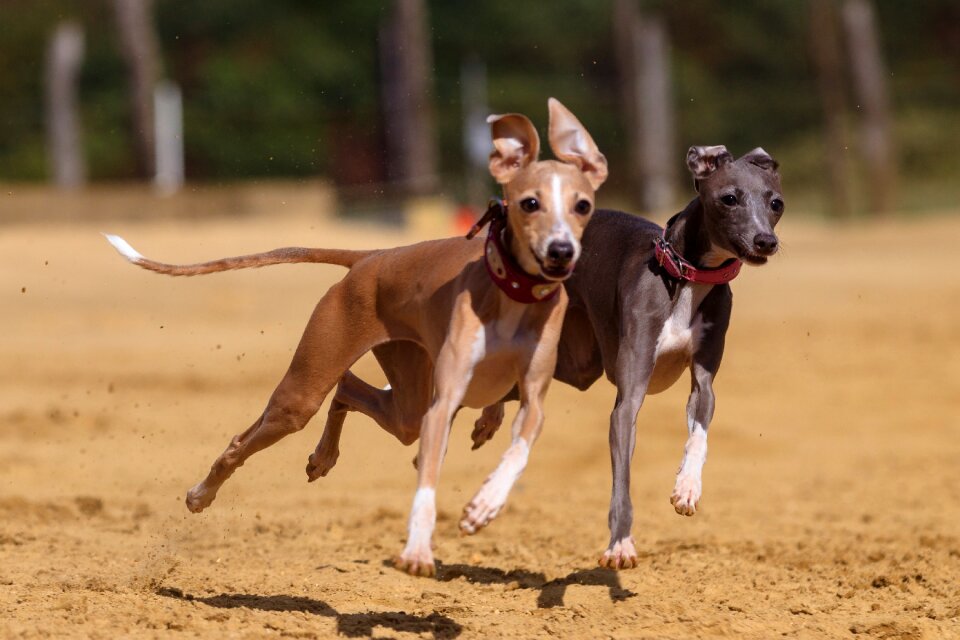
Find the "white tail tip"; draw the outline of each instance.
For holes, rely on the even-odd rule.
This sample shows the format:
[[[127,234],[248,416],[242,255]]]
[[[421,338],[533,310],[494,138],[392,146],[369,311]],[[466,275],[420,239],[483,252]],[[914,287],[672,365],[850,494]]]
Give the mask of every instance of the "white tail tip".
[[[110,234],[103,233],[104,236],[116,250],[128,260],[135,263],[144,257],[132,247],[129,243],[119,236]]]

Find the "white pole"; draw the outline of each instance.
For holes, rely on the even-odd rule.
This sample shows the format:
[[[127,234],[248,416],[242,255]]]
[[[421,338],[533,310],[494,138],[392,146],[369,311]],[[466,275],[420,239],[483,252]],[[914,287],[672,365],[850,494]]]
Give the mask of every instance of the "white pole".
[[[77,188],[84,183],[86,175],[83,153],[80,137],[80,125],[77,101],[79,72],[84,56],[84,36],[81,26],[72,22],[64,22],[58,26],[50,42],[47,61],[46,90],[46,112],[49,155],[53,180],[58,187],[66,189]]]
[[[485,121],[490,112],[488,105],[487,69],[483,61],[471,59],[461,64],[461,81],[463,148],[466,159],[465,194],[468,204],[477,208],[485,207],[486,199],[491,195],[486,180],[488,158],[492,147],[489,126]]]
[[[183,186],[185,176],[184,161],[182,97],[179,87],[175,83],[164,80],[156,85],[154,91],[155,137],[155,158],[156,164],[155,185],[160,194],[169,195],[175,193]]]

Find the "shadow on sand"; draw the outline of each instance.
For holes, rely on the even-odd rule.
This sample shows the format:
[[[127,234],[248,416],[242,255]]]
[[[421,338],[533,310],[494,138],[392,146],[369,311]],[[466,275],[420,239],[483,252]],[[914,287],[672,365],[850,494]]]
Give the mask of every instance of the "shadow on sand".
[[[185,593],[177,588],[166,587],[156,590],[159,596],[200,603],[213,607],[226,609],[241,608],[280,612],[291,611],[303,612],[336,619],[338,634],[350,637],[373,637],[375,627],[384,627],[399,632],[408,632],[416,634],[430,633],[435,640],[450,640],[459,636],[463,630],[462,626],[448,617],[435,612],[427,616],[419,616],[400,612],[380,612],[341,614],[325,602],[306,597],[285,595],[223,594],[217,596],[199,597]]]
[[[243,608],[277,612],[296,611],[336,619],[338,633],[348,637],[373,637],[375,627],[385,627],[398,632],[429,633],[436,640],[453,640],[463,632],[463,626],[447,616],[435,612],[425,616],[412,615],[402,611],[344,614],[322,601],[306,597],[286,595],[224,594],[214,596],[198,597],[173,587],[162,587],[155,592],[160,596],[200,603],[213,607],[226,609]],[[536,573],[521,569],[506,571],[498,568],[438,563],[437,581],[449,582],[462,578],[473,584],[493,584],[512,585],[516,588],[538,590],[537,607],[542,608],[562,607],[565,593],[568,585],[606,586],[611,601],[620,602],[637,595],[621,586],[618,573],[600,568],[575,571],[564,577],[548,581],[543,573]],[[384,561],[384,566],[392,566],[392,561]]]
[[[618,572],[597,568],[572,572],[565,577],[547,581],[544,574],[518,569],[507,571],[498,568],[473,566],[461,564],[445,564],[439,563],[437,579],[443,583],[463,577],[470,583],[481,584],[514,584],[517,588],[540,590],[537,601],[538,608],[551,608],[565,605],[563,599],[568,585],[588,585],[607,587],[611,601],[618,602],[637,595],[621,586]]]

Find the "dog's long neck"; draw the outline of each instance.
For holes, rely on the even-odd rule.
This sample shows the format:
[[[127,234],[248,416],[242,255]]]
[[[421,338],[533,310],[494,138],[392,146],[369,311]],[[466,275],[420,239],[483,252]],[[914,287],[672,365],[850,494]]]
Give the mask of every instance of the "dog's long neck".
[[[525,269],[517,257],[522,250],[519,238],[513,232],[508,222],[505,222],[505,226],[501,236],[503,245],[509,253],[509,257],[513,260],[515,265],[529,275],[535,277],[539,274],[531,273]]]
[[[666,231],[666,239],[684,258],[699,268],[713,268],[719,266],[727,260],[735,256],[731,253],[717,246],[711,241],[705,218],[705,210],[699,197],[692,200],[682,212],[675,217]]]

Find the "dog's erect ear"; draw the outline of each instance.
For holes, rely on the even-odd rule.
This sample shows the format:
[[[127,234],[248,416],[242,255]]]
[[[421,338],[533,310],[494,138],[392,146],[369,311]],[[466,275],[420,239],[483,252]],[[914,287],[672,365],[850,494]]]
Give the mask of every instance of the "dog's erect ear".
[[[550,97],[548,101],[549,111],[549,142],[554,154],[559,160],[576,165],[585,175],[593,188],[597,189],[608,177],[608,165],[605,157],[599,150],[593,139],[579,120],[556,99]]]
[[[742,159],[767,171],[776,172],[780,164],[773,158],[761,147],[757,147],[743,156]]]
[[[518,171],[538,158],[540,145],[539,136],[531,121],[521,114],[506,114],[502,115],[490,115],[486,121],[491,124],[491,132],[494,148],[489,161],[489,170],[496,181],[501,184],[509,183],[515,176]]]
[[[687,157],[687,165],[695,180],[699,181],[706,178],[726,163],[733,161],[733,157],[723,144],[713,146],[693,146],[688,150]]]

